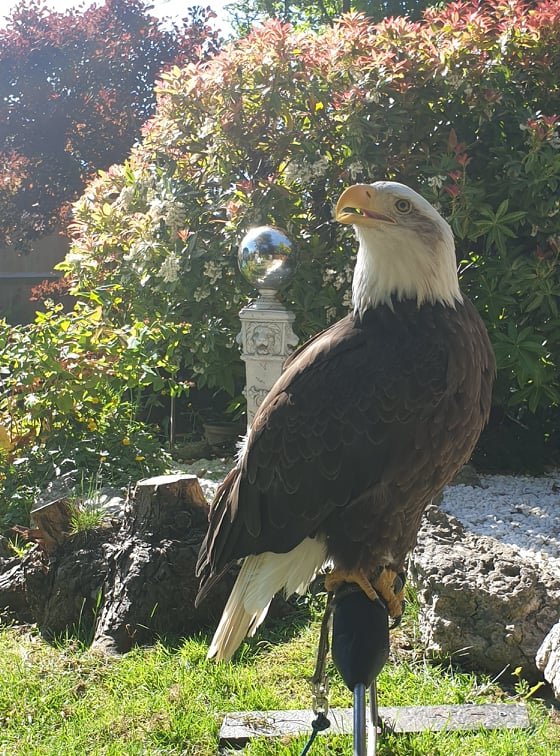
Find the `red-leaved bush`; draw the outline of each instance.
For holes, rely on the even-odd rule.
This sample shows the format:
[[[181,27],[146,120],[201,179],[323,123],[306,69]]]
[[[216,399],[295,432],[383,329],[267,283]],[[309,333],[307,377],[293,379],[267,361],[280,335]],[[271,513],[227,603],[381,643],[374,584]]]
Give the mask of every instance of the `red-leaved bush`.
[[[152,114],[155,103],[152,84],[161,69],[172,64],[203,59],[218,48],[218,37],[208,24],[211,13],[200,8],[191,10],[180,27],[165,29],[149,12],[149,5],[143,0],[106,0],[85,10],[50,11],[38,0],[23,0],[12,12],[0,35],[0,246],[11,243],[24,250],[30,240],[50,230],[96,171],[124,158],[139,135],[142,123]]]
[[[560,246],[560,135],[560,3],[489,0],[483,3],[465,2],[428,10],[417,24],[397,17],[375,25],[362,16],[348,15],[323,32],[297,31],[278,22],[269,22],[207,62],[175,68],[163,76],[157,112],[145,128],[143,141],[124,166],[116,166],[92,183],[75,208],[75,243],[65,266],[80,290],[95,291],[107,314],[125,320],[131,314],[191,321],[191,352],[185,355],[185,371],[200,383],[234,392],[242,383],[242,370],[233,341],[238,329],[237,311],[248,293],[236,269],[235,250],[248,225],[264,221],[284,226],[293,235],[300,253],[299,271],[286,296],[296,313],[300,335],[308,335],[347,310],[355,243],[349,231],[332,223],[332,206],[343,187],[352,182],[391,178],[412,185],[439,207],[455,229],[463,286],[486,320],[497,354],[499,369],[495,405],[520,418],[528,409],[548,422],[558,411],[560,396],[560,335],[558,261]]]

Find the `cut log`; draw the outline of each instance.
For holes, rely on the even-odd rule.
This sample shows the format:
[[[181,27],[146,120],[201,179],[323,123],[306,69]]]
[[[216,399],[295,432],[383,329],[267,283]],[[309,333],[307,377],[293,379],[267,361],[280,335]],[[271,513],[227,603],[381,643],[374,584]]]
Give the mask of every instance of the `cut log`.
[[[78,633],[82,639],[93,631],[96,605],[107,571],[107,549],[117,529],[101,528],[72,536],[58,548],[54,556],[48,557],[38,543],[21,557],[0,560],[0,624],[23,623],[36,623],[42,634],[50,640],[58,635]]]
[[[82,641],[92,638],[104,582],[109,570],[109,556],[118,537],[118,527],[104,526],[75,534],[66,541],[49,561],[48,580],[41,583],[36,580],[32,582],[28,581],[28,601],[34,609],[36,619],[43,635],[50,639],[63,635],[78,635]]]
[[[195,610],[194,601],[198,587],[195,569],[199,549],[207,529],[208,505],[195,475],[167,475],[140,481],[125,504],[121,518],[110,517],[100,528],[69,535],[70,515],[66,497],[37,508],[33,514],[36,525],[29,534],[42,543],[22,558],[0,558],[0,621],[36,622],[43,635],[49,638],[66,633],[78,633],[82,639],[93,638],[95,647],[117,653],[127,652],[134,645],[154,642],[159,637],[181,638],[215,624],[220,615],[234,580],[234,571],[226,575],[202,606]]]
[[[140,481],[126,505],[123,526],[109,563],[93,646],[110,653],[124,653],[137,644],[151,643],[159,636],[184,636],[217,621],[232,585],[232,579],[226,577],[207,602],[195,611],[194,604],[198,581],[195,576],[195,567],[199,549],[207,527],[208,505],[195,475],[164,475]]]
[[[28,537],[40,544],[48,555],[52,555],[70,535],[72,510],[69,500],[65,498],[61,498],[43,505],[31,511],[31,518],[36,527],[28,532]]]

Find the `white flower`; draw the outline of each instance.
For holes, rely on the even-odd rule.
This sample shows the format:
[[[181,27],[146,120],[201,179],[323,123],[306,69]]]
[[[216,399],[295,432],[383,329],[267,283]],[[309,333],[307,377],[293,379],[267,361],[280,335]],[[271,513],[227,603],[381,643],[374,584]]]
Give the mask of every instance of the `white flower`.
[[[329,159],[325,156],[320,156],[316,162],[311,165],[311,170],[313,177],[318,178],[322,177],[327,173],[329,165]]]
[[[115,205],[117,205],[124,210],[129,209],[132,205],[135,193],[135,187],[127,185],[122,188],[120,192],[119,196],[115,202]]]
[[[205,299],[209,296],[209,290],[205,288],[198,288],[200,289],[196,289],[193,293],[193,297],[196,302],[199,302]]]
[[[364,171],[364,165],[359,161],[355,161],[348,166],[348,171],[352,180],[355,181],[360,174]]]
[[[284,178],[287,183],[291,183],[299,179],[300,168],[299,164],[295,161],[290,161],[286,166],[284,170]]]
[[[159,222],[160,220],[164,220],[167,213],[167,207],[165,201],[160,197],[156,197],[151,200],[148,210],[148,213],[154,222]]]
[[[204,138],[210,136],[216,132],[216,122],[210,118],[206,118],[201,125],[198,130],[198,138]]]
[[[379,91],[375,90],[371,90],[367,92],[366,91],[365,98],[366,102],[372,102],[378,105],[381,100],[381,95]]]
[[[131,244],[127,253],[123,257],[124,260],[129,262],[134,261],[137,257],[140,261],[146,257],[154,246],[153,242],[141,238],[136,240]]]
[[[284,178],[287,183],[301,182],[302,183],[308,183],[315,179],[323,177],[327,173],[329,166],[329,159],[325,156],[318,155],[318,159],[312,163],[304,160],[300,162],[294,160],[289,162],[284,171]]]
[[[70,265],[82,264],[85,256],[82,252],[78,252],[74,249],[70,249],[72,250],[66,255],[65,262]]]
[[[446,179],[446,175],[436,175],[428,178],[427,181],[428,185],[433,188],[440,189],[443,185]]]
[[[212,261],[208,261],[204,263],[203,269],[203,273],[208,280],[210,285],[214,284],[222,278],[222,269],[220,265],[216,262]]]
[[[183,203],[177,200],[168,202],[166,215],[164,220],[169,229],[172,236],[176,236],[179,230],[185,225],[186,215],[186,209]]]
[[[323,273],[323,281],[325,285],[332,283],[335,279],[337,274],[336,270],[335,270],[331,268],[326,268]]]
[[[311,166],[305,162],[300,163],[293,161],[286,170],[287,177],[287,181],[307,183],[313,179],[314,174]],[[287,169],[291,167],[291,172]]]
[[[169,254],[162,264],[158,272],[158,276],[162,278],[165,283],[172,283],[178,280],[180,269],[180,258],[175,254]]]

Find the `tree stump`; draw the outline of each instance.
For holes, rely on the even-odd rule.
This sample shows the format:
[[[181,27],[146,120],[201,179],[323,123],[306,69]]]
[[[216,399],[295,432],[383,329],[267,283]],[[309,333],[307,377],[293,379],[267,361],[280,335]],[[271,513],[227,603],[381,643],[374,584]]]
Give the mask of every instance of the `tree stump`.
[[[0,557],[0,622],[35,622],[47,639],[63,634],[78,634],[83,641],[93,636],[95,647],[114,653],[125,653],[134,645],[154,642],[159,637],[181,638],[216,624],[233,583],[234,573],[226,575],[202,606],[195,610],[194,601],[198,587],[195,569],[199,549],[207,529],[208,506],[196,477],[191,475],[167,475],[140,481],[126,503],[122,519],[112,518],[101,527],[70,535],[62,508],[40,507],[37,527],[28,531],[31,539],[40,543],[22,557]]]
[[[35,621],[35,614],[32,601],[29,596],[29,581],[34,582],[38,577],[39,581],[44,581],[45,574],[39,549],[36,545],[21,558],[17,557],[0,558],[0,625],[3,621],[8,624],[15,619],[20,622],[29,623]]]
[[[68,538],[71,528],[71,507],[67,498],[61,498],[42,505],[31,511],[31,518],[36,528],[28,531],[27,537],[39,543],[48,556],[54,554],[61,544]]]
[[[195,569],[199,549],[207,527],[208,505],[195,475],[166,475],[140,481],[126,506],[124,522],[110,560],[93,646],[110,653],[124,653],[134,645],[149,643],[159,636],[185,636],[213,622],[219,617],[232,584],[227,577],[208,602],[198,609],[193,607],[198,585]]]

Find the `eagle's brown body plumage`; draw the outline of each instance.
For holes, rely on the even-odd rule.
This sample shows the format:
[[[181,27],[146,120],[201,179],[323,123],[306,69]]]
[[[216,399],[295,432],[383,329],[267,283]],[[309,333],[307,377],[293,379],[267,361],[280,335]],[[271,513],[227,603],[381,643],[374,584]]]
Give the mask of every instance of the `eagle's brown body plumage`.
[[[304,344],[286,363],[285,370],[259,408],[236,465],[219,488],[211,508],[209,529],[199,555],[200,601],[228,566],[243,559],[242,567],[208,654],[228,660],[246,634],[252,634],[265,616],[272,596],[279,590],[302,592],[321,565],[330,560],[338,572],[356,582],[384,567],[400,573],[415,542],[423,510],[469,458],[489,415],[495,363],[487,332],[476,309],[459,291],[452,233],[447,223],[422,197],[400,183],[382,182],[348,188],[337,204],[337,220],[354,225],[360,243],[353,284],[354,312]]]
[[[367,311],[363,318],[351,314],[308,342],[290,358],[283,374],[260,407],[253,425],[250,444],[240,464],[232,470],[219,490],[212,508],[208,534],[200,555],[201,596],[229,564],[245,556],[266,551],[289,552],[307,536],[325,535],[330,558],[346,569],[382,564],[402,570],[406,554],[413,547],[422,513],[435,494],[443,488],[469,458],[489,414],[494,360],[485,328],[469,300],[453,309],[438,304],[419,307],[409,300]]]

